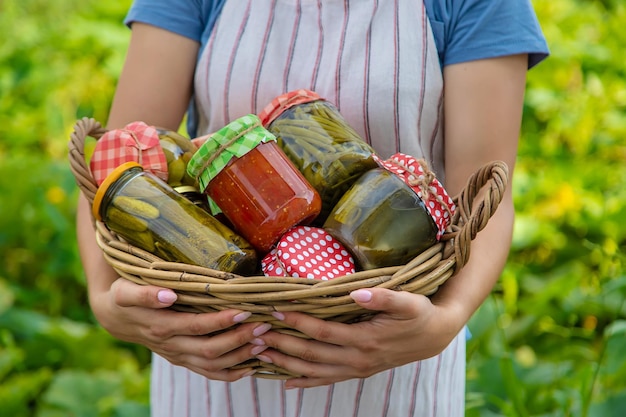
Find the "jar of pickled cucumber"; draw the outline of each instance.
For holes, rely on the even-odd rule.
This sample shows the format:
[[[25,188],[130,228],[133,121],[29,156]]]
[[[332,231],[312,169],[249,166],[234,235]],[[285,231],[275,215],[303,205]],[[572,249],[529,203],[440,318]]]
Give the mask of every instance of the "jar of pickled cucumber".
[[[212,213],[222,212],[236,230],[261,253],[267,253],[283,234],[292,227],[301,224],[309,224],[319,213],[322,204],[319,195],[277,145],[275,137],[262,126],[258,117],[251,114],[237,119],[208,137],[189,162],[188,169],[189,174],[198,180],[199,188],[208,195]]]
[[[156,127],[157,132],[160,140],[160,144],[166,159],[168,175],[167,183],[173,187],[184,186],[196,186],[196,181],[187,172],[186,168],[189,161],[197,149],[196,145],[189,139],[176,132],[167,129]]]
[[[384,161],[376,157],[379,166],[365,173],[344,195],[333,209],[323,226],[326,231],[341,242],[352,253],[360,269],[371,269],[405,264],[438,241],[449,225],[456,208],[453,201],[425,163],[405,154],[397,154]]]
[[[377,166],[373,158],[374,151],[347,122],[334,105],[311,90],[296,90],[277,97],[263,109],[259,116],[264,126],[277,137],[278,144],[309,182],[318,192],[322,200],[322,209],[314,224],[321,225],[340,198],[363,173]]]
[[[252,274],[257,267],[257,255],[250,244],[212,216],[175,191],[168,184],[151,173],[146,171],[136,162],[126,162],[113,171],[98,188],[93,204],[93,214],[96,219],[104,222],[107,227],[133,245],[156,255],[165,260],[201,266],[242,275]]]

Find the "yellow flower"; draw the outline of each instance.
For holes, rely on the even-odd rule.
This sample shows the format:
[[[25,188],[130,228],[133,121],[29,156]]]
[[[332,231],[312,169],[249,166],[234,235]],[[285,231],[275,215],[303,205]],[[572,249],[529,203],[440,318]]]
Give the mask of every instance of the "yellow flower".
[[[45,195],[47,201],[53,204],[57,205],[61,203],[65,200],[66,196],[65,192],[61,187],[57,186],[53,186],[49,188],[48,188]]]

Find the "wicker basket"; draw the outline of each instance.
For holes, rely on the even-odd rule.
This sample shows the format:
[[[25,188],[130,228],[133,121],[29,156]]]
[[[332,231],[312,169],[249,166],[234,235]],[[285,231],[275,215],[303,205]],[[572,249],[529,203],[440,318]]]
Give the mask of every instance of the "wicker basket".
[[[405,265],[363,271],[326,281],[287,277],[243,276],[181,263],[166,262],[154,255],[128,244],[110,230],[101,222],[94,221],[97,241],[108,263],[124,278],[141,285],[155,285],[177,291],[178,299],[173,308],[180,311],[195,312],[213,312],[234,308],[254,313],[247,321],[270,322],[275,330],[301,337],[307,337],[273,318],[272,311],[300,311],[322,319],[348,323],[366,319],[373,313],[358,306],[348,294],[355,289],[378,287],[429,295],[464,266],[470,256],[470,244],[479,231],[483,229],[501,201],[508,179],[508,168],[503,162],[495,161],[483,167],[474,173],[461,193],[453,199],[458,209],[442,240]],[[89,135],[98,140],[106,131],[96,119],[84,118],[76,122],[69,145],[69,162],[78,185],[91,204],[98,189],[86,162],[84,150],[85,140]],[[248,361],[235,367],[254,367],[259,377],[284,379],[296,376],[283,369],[260,361]],[[486,189],[479,200],[474,201],[482,189]]]

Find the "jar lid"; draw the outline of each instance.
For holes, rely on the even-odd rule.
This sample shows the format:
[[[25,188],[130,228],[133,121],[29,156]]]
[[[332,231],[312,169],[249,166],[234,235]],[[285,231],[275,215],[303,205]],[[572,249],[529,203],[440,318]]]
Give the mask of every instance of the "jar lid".
[[[183,186],[178,186],[173,188],[176,192],[180,194],[189,193],[197,193],[201,192],[195,187],[190,185],[181,185]]]
[[[455,204],[442,185],[435,176],[433,172],[429,170],[427,163],[423,160],[418,160],[412,156],[400,153],[396,153],[386,160],[382,160],[374,154],[374,158],[381,167],[398,176],[404,182],[411,187],[422,201],[437,227],[437,239],[440,239],[446,229],[450,224],[452,216],[456,210]]]
[[[105,180],[109,174],[119,166],[127,162],[137,162],[147,171],[151,172],[166,182],[168,178],[168,168],[166,158],[160,143],[160,138],[155,127],[139,121],[128,124],[122,129],[115,129],[107,131],[97,142],[90,163],[90,169],[94,180],[98,186]]]
[[[144,169],[139,163],[133,161],[129,161],[118,166],[113,170],[109,174],[102,182],[99,186],[94,196],[94,199],[92,205],[92,212],[95,219],[101,222],[102,218],[100,212],[102,201],[109,187],[115,182],[127,171],[134,168]]]
[[[259,114],[259,118],[264,127],[270,124],[286,110],[296,105],[310,102],[323,99],[318,94],[310,90],[304,89],[297,90],[291,91],[274,98]]]
[[[263,258],[261,264],[263,272],[266,276],[287,276],[323,280],[329,280],[341,276],[355,273],[355,264],[352,257],[342,244],[323,229],[307,226],[295,226],[283,235],[272,250]]]
[[[187,166],[187,173],[197,180],[201,191],[205,190],[211,180],[217,176],[228,164],[232,159],[241,157],[263,142],[276,141],[276,137],[262,126],[259,119],[256,115],[250,114],[235,120],[216,132],[209,136],[192,157]]]

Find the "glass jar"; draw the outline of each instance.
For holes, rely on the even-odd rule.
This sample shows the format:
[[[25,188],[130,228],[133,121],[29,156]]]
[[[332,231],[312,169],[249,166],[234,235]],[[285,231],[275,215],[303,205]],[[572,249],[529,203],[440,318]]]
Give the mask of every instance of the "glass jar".
[[[180,262],[243,275],[252,274],[257,266],[257,255],[249,243],[222,224],[209,214],[175,191],[166,183],[134,162],[129,162],[120,166],[109,175],[98,189],[93,202],[93,214],[96,219],[104,222],[107,227],[133,245],[156,255],[167,261]]]
[[[162,128],[156,127],[160,142],[161,147],[164,153],[167,164],[168,178],[167,183],[173,187],[184,186],[196,186],[196,180],[187,173],[187,164],[197,149],[196,145],[190,140],[176,132]]]
[[[322,209],[314,224],[321,225],[340,198],[363,173],[377,166],[373,158],[374,151],[346,121],[335,106],[311,90],[296,90],[277,97],[258,115],[264,126],[277,137],[277,143],[292,161],[308,181],[318,192],[322,200]]]
[[[195,186],[185,185],[174,187],[174,191],[175,191],[202,209],[206,212],[210,213],[210,209],[207,198],[206,194],[199,191]]]
[[[455,210],[455,205],[436,178],[428,172],[424,162],[420,163],[410,156],[398,154],[386,161],[380,161],[377,157],[380,167],[370,170],[357,180],[341,199],[331,212],[323,227],[330,234],[344,244],[347,249],[351,252],[360,268],[369,269],[401,265],[405,264],[438,241],[448,225]]]
[[[254,115],[247,115],[238,119],[211,135],[203,144],[192,158],[188,166],[189,175],[198,178],[199,188],[208,195],[212,213],[216,214],[221,211],[233,226],[235,230],[245,238],[261,253],[267,253],[283,234],[292,227],[301,224],[309,224],[319,213],[322,204],[319,195],[277,145],[274,136],[262,126],[258,117]]]

